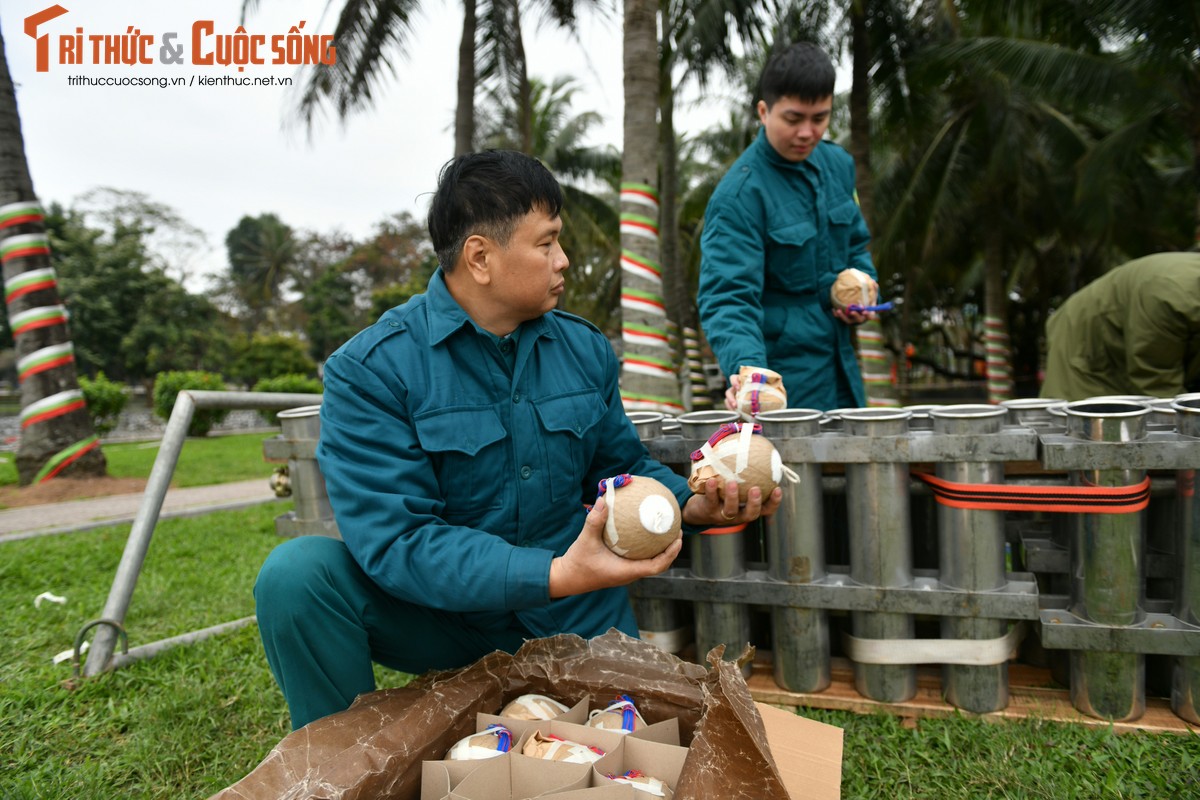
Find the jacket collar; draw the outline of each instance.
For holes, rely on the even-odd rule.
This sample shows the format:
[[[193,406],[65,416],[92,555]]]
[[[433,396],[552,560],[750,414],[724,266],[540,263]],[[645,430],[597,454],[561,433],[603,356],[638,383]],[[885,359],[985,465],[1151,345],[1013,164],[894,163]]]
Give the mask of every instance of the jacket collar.
[[[435,345],[440,343],[465,326],[481,334],[486,334],[466,312],[451,294],[446,284],[443,271],[439,266],[430,280],[425,294],[428,329],[430,333],[430,343]],[[527,321],[520,326],[522,340],[527,338],[531,341],[542,335],[553,338],[553,329],[548,320],[549,315],[544,315],[533,320]]]
[[[752,146],[758,148],[761,152],[763,157],[771,164],[779,168],[799,171],[809,168],[820,171],[817,161],[818,153],[823,154],[823,149],[826,145],[825,139],[821,140],[806,160],[799,162],[791,162],[781,156],[770,143],[767,139],[764,128],[760,127],[758,134]]]

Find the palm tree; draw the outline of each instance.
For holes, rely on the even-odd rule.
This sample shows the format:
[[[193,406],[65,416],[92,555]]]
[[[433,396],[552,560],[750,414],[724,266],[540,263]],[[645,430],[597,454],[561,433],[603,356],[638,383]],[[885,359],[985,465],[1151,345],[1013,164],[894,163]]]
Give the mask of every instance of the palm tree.
[[[620,192],[621,297],[622,338],[624,343],[621,378],[622,396],[626,410],[683,411],[671,347],[659,246],[659,174],[657,114],[659,103],[659,69],[656,3],[651,0],[625,0],[623,33],[624,105],[622,174]]]
[[[987,355],[988,397],[994,402],[1011,395],[1012,381],[1007,303],[1030,256],[1062,230],[1047,224],[1056,201],[1071,206],[1071,192],[1062,183],[1086,147],[1086,132],[1072,122],[1066,105],[1053,96],[1051,79],[1017,81],[1008,58],[1019,51],[1021,64],[1037,63],[1040,70],[1066,59],[1082,59],[1098,51],[1098,42],[1084,31],[1066,7],[1009,4],[998,14],[994,6],[964,2],[954,16],[933,20],[931,27],[950,32],[949,43],[927,48],[910,60],[906,72],[928,101],[922,105],[911,104],[904,115],[885,115],[882,122],[909,144],[886,155],[886,188],[876,251],[881,273],[905,273],[904,290],[909,295],[938,274],[939,264],[949,265],[960,274],[975,266],[984,283],[983,337]],[[981,42],[1002,43],[1006,58],[981,58],[978,51]],[[943,272],[937,281],[954,280]]]
[[[661,265],[664,282],[664,296],[669,318],[682,328],[685,383],[691,384],[690,405],[708,405],[702,359],[700,324],[693,291],[680,257],[681,222],[679,211],[679,199],[683,189],[680,177],[679,151],[681,143],[675,129],[674,112],[677,99],[686,84],[694,83],[703,90],[718,69],[730,74],[738,68],[737,45],[747,48],[761,48],[764,44],[763,3],[752,0],[663,0],[660,4],[663,34],[659,48],[661,182]]]
[[[344,0],[332,34],[338,50],[334,64],[317,64],[308,69],[297,106],[299,117],[311,125],[317,113],[328,103],[341,119],[373,105],[380,82],[387,73],[395,74],[394,58],[403,56],[414,30],[421,7],[419,0]],[[531,118],[529,85],[521,27],[520,0],[463,0],[463,30],[459,45],[455,131],[455,156],[474,150],[475,136],[475,92],[480,79],[497,81],[508,87],[521,111],[523,152],[528,144],[528,126]],[[575,19],[574,0],[542,0],[538,9],[559,26],[573,30]],[[243,0],[243,17],[258,7],[259,0]]]
[[[561,182],[564,194],[562,245],[573,263],[561,307],[588,319],[609,334],[614,310],[618,304],[619,274],[616,266],[619,254],[616,191],[620,173],[620,158],[614,148],[588,146],[583,143],[591,129],[602,120],[594,110],[573,115],[571,106],[579,87],[572,77],[558,77],[549,85],[533,77],[530,81],[532,116],[523,132],[519,111],[505,92],[494,92],[491,107],[499,112],[480,121],[480,141],[484,147],[513,148],[522,137],[529,136],[529,152],[548,166]]]
[[[271,314],[279,310],[281,286],[290,277],[298,255],[298,244],[292,229],[273,214],[267,213],[256,217],[244,216],[226,236],[229,270],[225,280],[227,293],[240,309],[245,333],[251,334],[259,330]]]
[[[3,37],[0,33],[0,249],[9,324],[15,343],[21,387],[21,436],[16,461],[21,486],[59,476],[104,476],[107,465],[77,380],[72,344],[67,325],[67,312],[62,303],[51,263],[43,211],[38,203],[25,154],[15,91],[5,58]]]

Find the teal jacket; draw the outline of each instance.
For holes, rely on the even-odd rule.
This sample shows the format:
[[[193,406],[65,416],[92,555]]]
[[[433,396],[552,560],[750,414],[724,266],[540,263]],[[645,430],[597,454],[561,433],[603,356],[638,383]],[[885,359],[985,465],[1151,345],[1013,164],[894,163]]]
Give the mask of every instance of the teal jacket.
[[[318,458],[341,534],[352,556],[370,578],[390,594],[423,606],[474,614],[482,625],[510,626],[513,613],[535,638],[568,631],[590,638],[614,626],[635,637],[638,630],[623,587],[551,601],[548,589],[550,559],[563,554],[584,526],[584,502],[595,502],[598,481],[624,472],[653,476],[668,486],[683,504],[691,495],[685,480],[650,458],[623,410],[618,389],[618,363],[608,340],[588,322],[557,310],[520,326],[515,355],[501,352],[502,341],[477,327],[450,294],[439,269],[424,293],[393,309],[334,353],[326,362]]]
[[[870,235],[856,201],[854,159],[840,146],[823,140],[805,161],[792,164],[779,156],[761,131],[752,145],[741,155],[718,185],[707,207],[701,243],[702,257],[698,300],[703,330],[726,376],[735,374],[742,365],[767,367],[782,374],[790,406],[827,410],[839,407],[865,405],[865,395],[849,326],[833,317],[829,290],[841,271],[852,266],[877,277],[867,247]]]
[[[1200,253],[1158,253],[1118,266],[1070,296],[1047,322],[1047,364],[1041,396],[1074,401],[1102,395],[1129,394],[1171,397],[1200,387],[1200,279]]]

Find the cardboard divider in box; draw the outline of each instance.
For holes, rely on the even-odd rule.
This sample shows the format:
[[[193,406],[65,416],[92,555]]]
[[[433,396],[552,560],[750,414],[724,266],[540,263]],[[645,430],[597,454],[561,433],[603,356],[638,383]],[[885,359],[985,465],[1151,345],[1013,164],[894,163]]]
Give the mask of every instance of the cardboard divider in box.
[[[432,774],[428,783],[423,773],[422,799],[441,800],[449,796],[461,800],[520,800],[564,791],[584,789],[590,786],[590,765],[542,761],[510,753],[500,757],[476,762],[476,768],[451,788],[442,783],[438,775]],[[445,792],[438,794],[445,787]]]
[[[645,730],[637,734],[628,736],[619,749],[603,757],[592,765],[592,785],[598,787],[615,785],[608,775],[622,775],[631,770],[636,770],[647,776],[656,778],[664,783],[661,796],[669,800],[674,797],[674,789],[678,784],[688,752],[687,748],[675,744],[644,737]],[[653,796],[642,792],[641,797]]]
[[[605,755],[619,750],[627,734],[556,720],[543,722],[526,731],[512,749],[514,756],[522,754],[526,746],[536,733],[558,737],[567,741],[598,749]],[[521,758],[529,758],[533,761],[542,760],[522,755]]]
[[[631,786],[611,784],[608,786],[555,792],[539,796],[553,798],[553,800],[643,800],[644,794],[640,793]],[[471,800],[473,799],[452,792],[445,800]]]
[[[558,719],[551,721],[529,721],[505,719],[485,714],[477,714],[476,732],[484,731],[490,724],[505,724],[512,734],[513,744],[509,753],[491,759],[427,761],[422,763],[421,800],[441,800],[451,792],[478,800],[507,800],[519,797],[530,797],[554,790],[586,788],[591,784],[591,764],[558,762],[529,757],[521,754],[526,742],[536,733],[549,734],[584,745],[596,747],[607,753],[620,749],[624,734],[592,728]],[[575,718],[586,717],[587,698],[579,704],[583,710],[582,715],[576,714]]]

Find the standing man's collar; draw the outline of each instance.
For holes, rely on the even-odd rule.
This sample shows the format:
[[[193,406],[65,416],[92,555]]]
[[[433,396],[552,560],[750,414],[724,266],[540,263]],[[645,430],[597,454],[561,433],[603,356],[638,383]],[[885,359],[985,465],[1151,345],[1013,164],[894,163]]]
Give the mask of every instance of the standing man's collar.
[[[811,155],[802,162],[793,162],[783,158],[767,140],[765,128],[760,127],[758,134],[752,146],[760,148],[768,162],[777,167],[801,171],[808,165],[813,169],[820,169],[814,157],[826,146],[826,140],[822,139],[813,150]]]

